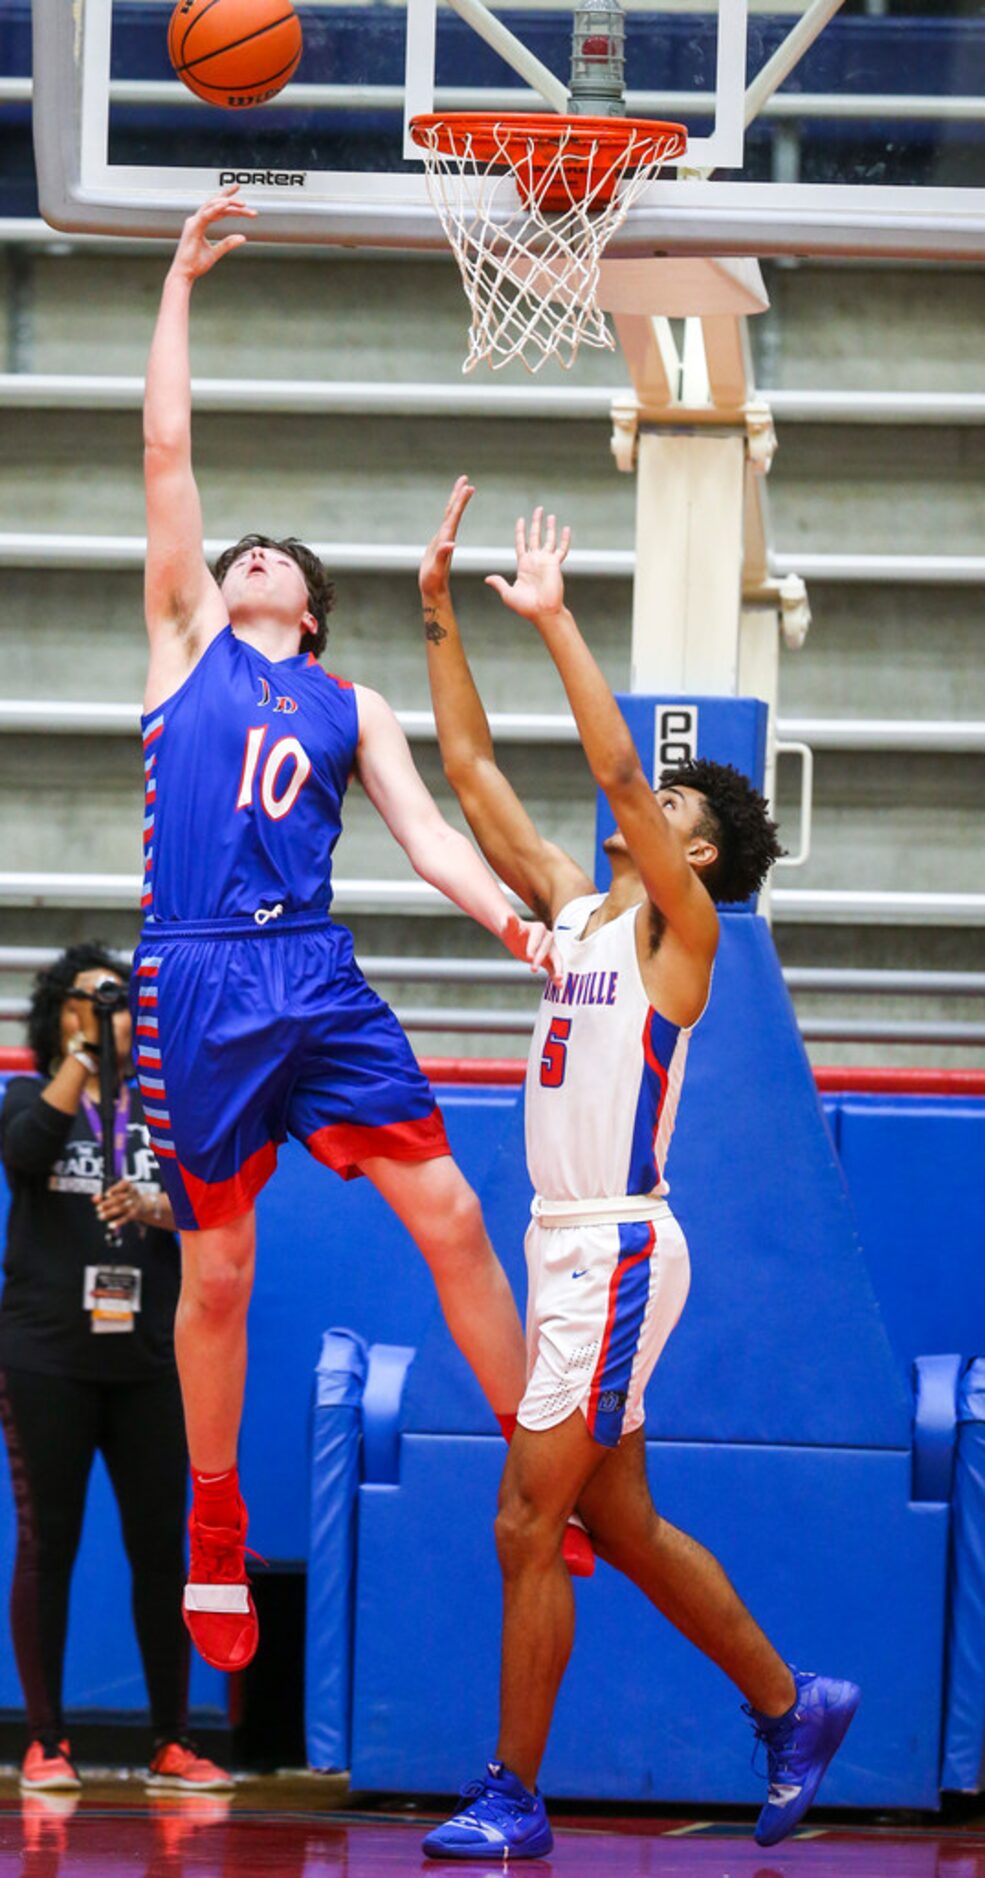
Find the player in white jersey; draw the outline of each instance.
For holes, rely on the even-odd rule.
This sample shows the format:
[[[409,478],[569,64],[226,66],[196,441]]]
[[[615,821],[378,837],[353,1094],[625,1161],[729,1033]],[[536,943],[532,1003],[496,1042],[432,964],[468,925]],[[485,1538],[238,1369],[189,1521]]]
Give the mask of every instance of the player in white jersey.
[[[509,608],[535,625],[562,678],[593,776],[608,798],[618,827],[606,844],[612,886],[602,895],[577,862],[539,834],[495,759],[488,723],[464,653],[450,594],[450,568],[459,520],[474,490],[460,477],[420,570],[429,674],[444,768],[488,862],[539,918],[552,925],[565,975],[544,992],[525,1081],[527,1155],[536,1192],[528,1235],[528,1379],[504,1473],[496,1532],[504,1589],[500,1731],[496,1754],[459,1813],[424,1839],[433,1858],[543,1857],[553,1842],[536,1781],[574,1632],[574,1595],[560,1556],[565,1524],[577,1508],[598,1554],[636,1583],[653,1604],[733,1680],[767,1752],[771,1792],[756,1827],[759,1844],[776,1844],[801,1820],[858,1704],[856,1685],[794,1670],[783,1661],[708,1551],[656,1514],[646,1479],[642,1393],[683,1307],[689,1284],[688,1246],[667,1202],[664,1171],[690,1034],[707,1004],[718,937],[717,901],[740,901],[758,889],[780,850],[766,803],[737,770],[703,760],[675,767],[652,790],[613,695],[565,604],[562,571],[570,535],[537,510],[529,527],[516,523],[516,580],[488,579]]]

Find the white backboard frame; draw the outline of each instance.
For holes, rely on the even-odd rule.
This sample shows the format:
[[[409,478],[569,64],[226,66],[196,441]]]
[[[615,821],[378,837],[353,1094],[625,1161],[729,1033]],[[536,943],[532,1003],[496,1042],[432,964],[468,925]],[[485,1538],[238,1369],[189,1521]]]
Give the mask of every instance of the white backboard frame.
[[[716,67],[716,103],[713,129],[709,135],[689,136],[686,153],[679,166],[697,169],[740,168],[743,160],[744,136],[744,109],[748,0],[718,0]],[[406,88],[404,157],[414,158],[417,152],[408,127],[412,117],[436,110],[434,84],[439,0],[409,0],[405,80]],[[557,76],[566,86],[568,75],[558,72]]]

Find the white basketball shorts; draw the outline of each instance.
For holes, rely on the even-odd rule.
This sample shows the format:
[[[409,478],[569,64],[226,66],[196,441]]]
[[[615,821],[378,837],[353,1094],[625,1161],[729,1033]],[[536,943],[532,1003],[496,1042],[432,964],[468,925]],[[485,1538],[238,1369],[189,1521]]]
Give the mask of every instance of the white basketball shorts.
[[[644,1390],[686,1301],[691,1276],[686,1238],[666,1202],[655,1201],[646,1219],[596,1221],[582,1216],[562,1225],[545,1225],[534,1213],[525,1240],[528,1275],[527,1343],[528,1383],[517,1415],[521,1426],[534,1431],[555,1427],[578,1408],[584,1413],[589,1430],[598,1443],[611,1448],[644,1423]],[[555,1218],[548,1201],[540,1201],[545,1217]]]

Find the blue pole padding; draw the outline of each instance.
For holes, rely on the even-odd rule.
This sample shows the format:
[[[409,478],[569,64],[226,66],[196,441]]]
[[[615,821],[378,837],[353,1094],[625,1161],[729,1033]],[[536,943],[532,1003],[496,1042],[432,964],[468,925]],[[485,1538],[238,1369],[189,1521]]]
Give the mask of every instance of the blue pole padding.
[[[360,1474],[361,1407],[369,1359],[366,1343],[353,1332],[336,1328],[325,1333],[315,1375],[311,1480],[310,1537],[307,1589],[305,1696],[306,1741],[309,1766],[322,1771],[345,1770],[350,1764],[357,1499]]]
[[[980,1792],[985,1786],[985,1358],[970,1362],[960,1388],[958,1404],[959,1427],[953,1491],[947,1651],[947,1677],[943,1761],[940,1783],[944,1791]]]
[[[736,767],[760,790],[764,788],[768,707],[762,700],[751,698],[695,697],[671,698],[652,695],[616,693],[616,700],[631,732],[645,773],[655,785],[662,770],[681,761],[704,758]],[[595,878],[600,890],[607,890],[611,875],[602,844],[615,829],[615,819],[601,790],[598,795]],[[750,910],[755,910],[754,900],[741,903]]]

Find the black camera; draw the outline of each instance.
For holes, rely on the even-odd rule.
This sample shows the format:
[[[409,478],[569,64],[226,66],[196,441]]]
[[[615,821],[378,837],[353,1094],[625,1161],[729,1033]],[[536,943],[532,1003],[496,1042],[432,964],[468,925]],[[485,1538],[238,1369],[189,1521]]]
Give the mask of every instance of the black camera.
[[[91,1000],[97,1012],[106,1012],[112,1014],[128,1008],[128,988],[114,979],[107,977],[98,983],[91,994]]]
[[[94,989],[89,991],[77,986],[70,987],[63,995],[69,999],[82,999],[92,1003],[97,1013],[112,1015],[128,1008],[128,994],[127,987],[109,976],[98,982]]]

